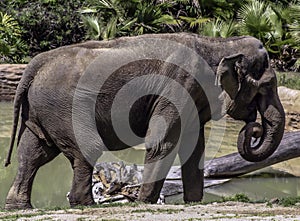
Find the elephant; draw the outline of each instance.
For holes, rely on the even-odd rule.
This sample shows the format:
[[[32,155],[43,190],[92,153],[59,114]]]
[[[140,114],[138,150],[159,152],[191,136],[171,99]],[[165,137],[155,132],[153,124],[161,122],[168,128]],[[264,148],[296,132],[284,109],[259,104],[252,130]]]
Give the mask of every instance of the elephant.
[[[70,206],[94,204],[91,182],[93,166],[103,151],[114,151],[128,148],[144,141],[146,149],[143,179],[138,201],[156,204],[166,176],[176,156],[180,158],[185,202],[197,202],[203,199],[204,131],[204,125],[211,120],[218,120],[227,114],[237,120],[245,121],[245,125],[239,134],[237,144],[239,152],[246,160],[256,162],[264,160],[275,151],[281,140],[284,132],[285,114],[277,93],[277,83],[275,73],[270,64],[268,53],[261,42],[256,38],[247,36],[224,38],[211,38],[189,33],[167,33],[165,34],[148,34],[132,37],[125,37],[104,41],[89,41],[59,48],[44,52],[34,57],[28,65],[17,88],[14,104],[14,117],[10,148],[5,166],[9,165],[17,131],[19,116],[21,111],[21,121],[18,137],[18,160],[19,164],[17,174],[6,198],[5,209],[17,209],[32,208],[30,197],[34,178],[39,168],[53,159],[61,153],[70,161],[74,175],[69,198]],[[256,122],[258,112],[261,116],[261,123]],[[254,147],[253,139],[259,140]]]

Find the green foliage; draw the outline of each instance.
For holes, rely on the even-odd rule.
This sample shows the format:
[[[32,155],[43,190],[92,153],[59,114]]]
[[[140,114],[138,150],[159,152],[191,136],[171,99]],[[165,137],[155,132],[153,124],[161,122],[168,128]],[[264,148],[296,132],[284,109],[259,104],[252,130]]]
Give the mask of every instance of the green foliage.
[[[299,47],[299,41],[300,37],[299,30],[299,22],[300,6],[294,3],[289,3],[283,2],[282,4],[274,3],[270,1],[250,0],[248,3],[244,4],[238,12],[237,18],[239,23],[241,35],[250,35],[255,37],[259,39],[264,43],[266,47],[273,57],[277,57],[281,55],[283,51],[283,46],[288,45],[291,47]]]
[[[187,17],[192,17],[199,18],[197,17],[212,18],[222,18],[220,19],[226,20],[234,18],[237,10],[244,2],[247,2],[244,0],[229,0],[231,1],[225,0],[176,0],[171,2],[173,2],[173,7],[174,11],[173,15],[176,15],[178,13]]]
[[[272,24],[270,18],[273,15],[271,10],[268,4],[262,1],[256,1],[256,0],[244,5],[243,5],[239,11],[238,16],[239,22],[240,20],[241,33],[246,35],[250,35],[260,39],[264,41],[267,34],[271,32],[272,28]]]
[[[294,206],[298,203],[300,203],[300,197],[289,197],[285,198],[279,199],[279,203],[278,204],[283,206],[285,207]]]
[[[300,76],[299,74],[287,73],[277,73],[277,76],[278,86],[284,86],[292,89],[299,90],[300,90]]]
[[[236,25],[234,21],[225,21],[218,18],[219,19],[214,19],[213,21],[209,22],[205,25],[203,26],[202,30],[198,31],[203,35],[213,37],[220,37],[225,38],[230,37],[236,35]]]
[[[6,13],[0,12],[0,63],[23,63],[25,62],[23,58],[26,54],[27,46],[21,39],[22,32],[21,28],[16,20],[10,15]]]
[[[168,11],[171,15],[179,21],[177,27],[176,31],[183,31],[194,32],[203,34],[207,34],[203,29],[209,29],[206,26],[207,23],[209,27],[213,23],[220,20],[225,21],[230,21],[235,18],[236,12],[245,1],[235,0],[228,1],[224,0],[201,0],[203,1],[195,0],[176,0],[174,1],[169,1],[172,2],[172,7],[169,8]],[[209,36],[214,36],[214,33],[208,33],[208,37]]]
[[[229,201],[244,202],[251,202],[250,198],[246,195],[243,193],[239,193],[234,196],[230,197],[223,197],[222,200],[224,202]]]
[[[87,30],[87,37],[93,39],[111,39],[117,37],[123,36],[138,35],[148,33],[152,33],[163,32],[168,30],[167,26],[171,26],[177,24],[176,20],[170,15],[166,13],[166,9],[171,5],[168,3],[161,3],[157,4],[157,2],[152,0],[144,1],[146,0],[131,0],[127,1],[119,0],[101,0],[97,1],[89,1],[88,6],[81,11],[84,23]]]
[[[40,52],[90,39],[111,39],[122,36],[131,36],[149,33],[177,32],[181,31],[192,32],[211,37],[228,37],[238,35],[250,35],[260,39],[270,53],[271,58],[277,60],[276,66],[282,70],[300,70],[296,67],[293,67],[299,57],[300,45],[300,0],[289,1],[285,0],[190,0],[95,0],[38,0],[34,1],[22,0],[1,0],[0,5],[1,17],[10,16],[10,20],[1,23],[0,46],[2,62],[24,62],[27,55],[33,56]],[[286,51],[290,51],[287,57]]]
[[[7,1],[6,10],[10,11],[12,15],[14,15],[23,31],[22,38],[29,46],[29,52],[30,56],[33,56],[40,52],[49,50],[60,46],[67,45],[81,41],[85,35],[81,20],[81,16],[78,10],[82,5],[82,1],[80,0],[69,1],[65,0],[41,0],[35,1],[16,0],[12,1]]]
[[[288,34],[290,34],[291,38],[294,39],[294,45],[299,51],[300,49],[300,1],[299,4],[294,4],[289,10],[290,19],[290,23],[288,24],[287,25],[290,31]]]

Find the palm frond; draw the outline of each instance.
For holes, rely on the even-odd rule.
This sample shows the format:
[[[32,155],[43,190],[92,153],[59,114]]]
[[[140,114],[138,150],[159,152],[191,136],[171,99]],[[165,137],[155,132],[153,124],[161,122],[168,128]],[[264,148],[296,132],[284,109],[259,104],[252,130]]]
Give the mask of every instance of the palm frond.
[[[86,7],[82,8],[79,12],[82,14],[84,14],[97,13],[97,9],[95,8],[89,8]]]
[[[232,20],[228,21],[222,21],[220,25],[221,25],[220,32],[220,37],[225,38],[231,37],[235,35],[236,35],[237,29],[236,31],[235,22]]]
[[[6,13],[0,12],[0,62],[23,62],[21,57],[27,54],[27,45],[21,38],[22,31],[16,19],[15,19],[10,15]]]
[[[137,20],[135,17],[134,19],[130,19],[123,22],[123,24],[120,28],[120,30],[121,32],[126,31],[130,31],[132,27],[133,27]]]
[[[241,26],[241,34],[251,35],[263,40],[267,33],[271,32],[272,30],[272,23],[270,19],[270,16],[269,11],[270,13],[269,5],[264,2],[256,0],[254,0],[249,3],[242,6],[242,7],[238,12],[238,21],[240,22]]]
[[[108,23],[105,29],[105,30],[102,35],[102,38],[106,40],[115,38],[118,30],[117,29],[117,18],[112,18]]]
[[[10,48],[8,43],[2,39],[0,39],[0,55],[2,56],[6,55],[6,56],[10,54]]]
[[[200,31],[201,34],[205,36],[216,37],[220,37],[224,38],[232,36],[234,36],[236,32],[235,27],[235,25],[233,21],[224,21],[220,19],[215,19],[203,25],[202,29]]]
[[[209,21],[209,18],[203,18],[201,17],[197,18],[191,17],[181,16],[178,18],[185,22],[189,24],[190,28],[195,28],[193,27],[199,26]]]
[[[18,23],[12,16],[5,13],[0,12],[0,31],[3,33],[1,34],[6,33],[7,37],[9,37],[8,35],[20,36],[21,32],[21,30]]]
[[[300,5],[298,4],[296,5],[292,5],[290,10],[291,14],[291,17],[295,18],[294,19],[292,24],[290,24],[289,29],[291,30],[291,34],[295,40],[298,45],[299,49],[300,41]]]
[[[87,17],[83,17],[83,21],[86,27],[88,27],[87,34],[88,32],[88,37],[92,39],[99,39],[101,35],[101,30],[98,18],[93,16],[85,16]]]
[[[290,5],[290,9],[291,17],[293,17],[295,21],[296,21],[300,22],[300,3],[298,4],[294,4]]]
[[[158,25],[162,24],[171,25],[176,25],[181,21],[176,20],[178,19],[173,18],[173,16],[166,14],[162,14],[160,18],[156,19],[151,23],[155,24],[159,24]]]

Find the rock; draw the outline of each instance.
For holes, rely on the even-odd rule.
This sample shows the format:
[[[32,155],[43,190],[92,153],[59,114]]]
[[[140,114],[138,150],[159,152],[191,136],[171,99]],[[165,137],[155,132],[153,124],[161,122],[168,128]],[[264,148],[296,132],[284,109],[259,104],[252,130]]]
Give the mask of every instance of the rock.
[[[287,87],[280,86],[279,88],[278,86],[278,94],[283,105],[286,113],[300,113],[300,91],[287,88]]]
[[[300,130],[300,91],[291,89],[281,86],[282,87],[278,87],[278,93],[283,106],[286,114],[286,125],[285,127],[286,131],[291,131]]]

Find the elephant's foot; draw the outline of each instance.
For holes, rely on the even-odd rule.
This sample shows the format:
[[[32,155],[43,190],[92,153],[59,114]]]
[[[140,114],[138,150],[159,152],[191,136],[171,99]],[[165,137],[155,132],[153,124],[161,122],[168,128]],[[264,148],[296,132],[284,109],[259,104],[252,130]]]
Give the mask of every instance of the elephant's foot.
[[[26,190],[28,186],[17,185],[18,183],[18,179],[15,180],[15,185],[13,185],[10,189],[6,198],[5,207],[5,209],[9,210],[22,209],[31,209],[33,208],[31,204],[30,195],[28,192],[29,191],[25,191],[21,188],[24,187]]]
[[[6,202],[4,209],[7,210],[14,210],[33,209],[33,208],[30,202],[26,201],[19,201],[15,199],[7,199]]]
[[[164,181],[164,180],[165,179],[150,183],[144,183],[141,187],[141,189],[139,194],[138,199],[139,202],[155,204],[158,201],[161,189],[163,185]]]
[[[137,203],[142,204],[156,204],[158,200],[158,197],[157,200],[155,196],[155,198],[151,197],[152,198],[147,197],[139,196],[137,200],[136,201]]]
[[[199,192],[195,193],[192,192],[188,194],[186,192],[184,195],[184,202],[187,203],[194,203],[201,202],[203,198],[203,194]]]
[[[82,187],[81,192],[77,191],[70,192],[68,196],[69,203],[72,208],[78,206],[89,206],[94,205],[96,204],[93,198],[92,193],[92,192],[88,190],[90,188],[86,187],[87,188]],[[84,190],[86,190],[86,193],[84,193]]]
[[[185,179],[183,184],[184,192],[184,202],[187,203],[192,203],[201,202],[203,198],[203,180],[201,174],[194,174],[196,178],[198,177],[198,179],[195,179],[190,178],[190,180],[187,180],[187,176]],[[199,177],[200,175],[200,179]],[[202,174],[202,171],[201,172]]]
[[[96,204],[93,199],[82,200],[82,201],[71,199],[69,198],[70,207],[75,208],[73,207],[82,206],[91,206]]]

